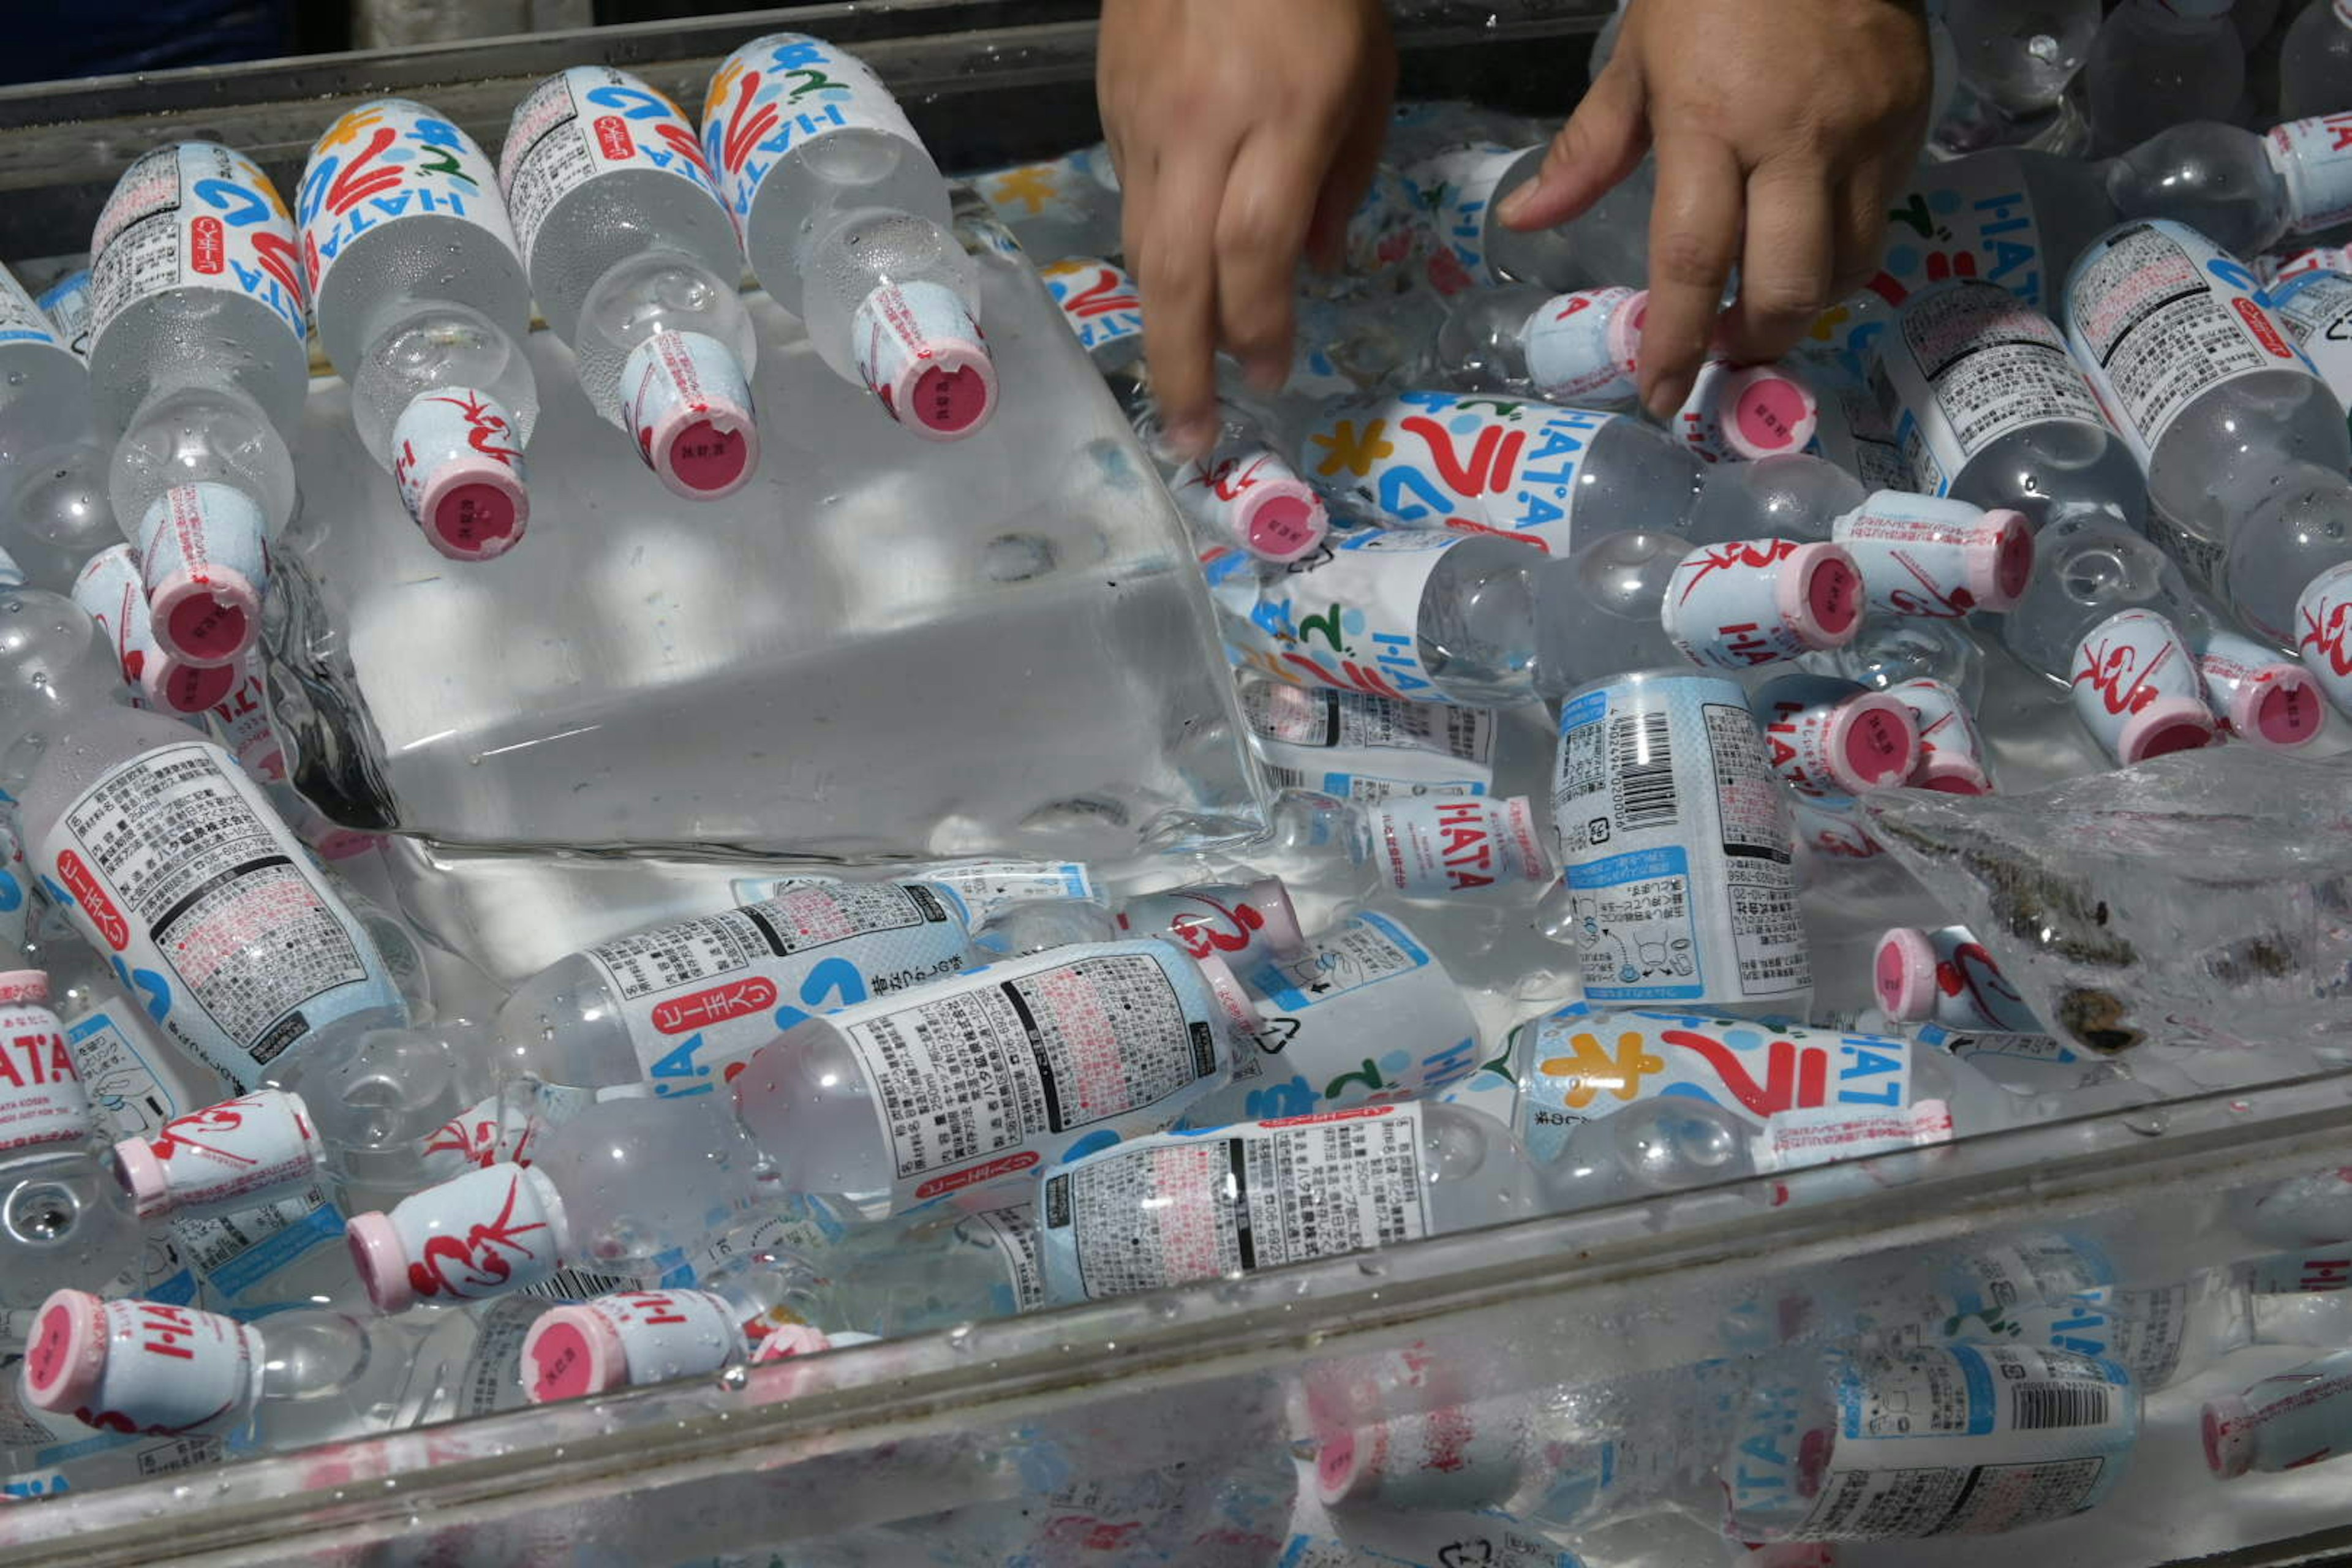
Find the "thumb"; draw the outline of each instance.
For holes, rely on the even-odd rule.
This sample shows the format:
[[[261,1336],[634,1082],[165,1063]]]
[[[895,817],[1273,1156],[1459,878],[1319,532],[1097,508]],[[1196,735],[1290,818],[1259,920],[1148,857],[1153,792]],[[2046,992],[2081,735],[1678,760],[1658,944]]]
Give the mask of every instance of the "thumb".
[[[1636,167],[1650,143],[1645,91],[1634,63],[1621,50],[1594,82],[1566,125],[1554,139],[1535,178],[1509,195],[1496,215],[1511,229],[1528,230],[1556,226],[1578,216]]]

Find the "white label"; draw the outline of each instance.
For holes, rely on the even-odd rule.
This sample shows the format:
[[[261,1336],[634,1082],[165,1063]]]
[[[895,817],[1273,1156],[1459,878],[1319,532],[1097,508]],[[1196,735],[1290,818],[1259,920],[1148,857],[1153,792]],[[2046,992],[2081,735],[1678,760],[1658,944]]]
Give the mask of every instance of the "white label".
[[[707,1092],[725,1064],[750,1054],[802,1017],[950,975],[962,966],[967,933],[933,889],[919,884],[877,882],[803,886],[742,908],[631,932],[584,950],[616,1000],[646,1074],[659,1094]]]
[[[1942,681],[1922,678],[1899,684],[1890,690],[1913,714],[1923,758],[1932,759],[1940,752],[1958,755],[1982,767],[1985,748],[1972,715],[1958,693]]]
[[[1529,805],[1524,796],[1506,800],[1481,798],[1396,801],[1365,808],[1372,855],[1390,885],[1404,897],[1444,899],[1514,883],[1549,880],[1552,868],[1537,835]]]
[[[141,520],[139,551],[152,605],[157,595],[178,586],[247,588],[257,594],[268,582],[268,567],[266,519],[252,499],[230,485],[208,481],[171,487],[151,503]],[[150,632],[167,651],[184,656],[191,651],[173,638],[174,617],[168,610],[161,622],[151,620]],[[213,658],[199,662],[222,663],[223,659]]]
[[[490,1299],[524,1287],[546,1283],[562,1261],[570,1239],[562,1228],[562,1207],[554,1184],[536,1170],[499,1163],[426,1188],[402,1200],[387,1215],[405,1258],[407,1286],[420,1300],[441,1304]]]
[[[968,1223],[981,1227],[998,1250],[1013,1286],[1014,1312],[1036,1310],[1045,1304],[1045,1290],[1040,1242],[1034,1205],[1025,1203],[973,1214]]]
[[[1756,1166],[1761,1171],[1782,1172],[1882,1152],[1906,1150],[1950,1141],[1954,1129],[1948,1107],[1941,1100],[1926,1100],[1904,1109],[1856,1112],[1832,1108],[1791,1109],[1769,1117],[1755,1152]]]
[[[1218,958],[1238,974],[1245,974],[1278,955],[1272,930],[1283,929],[1283,941],[1295,944],[1297,935],[1286,906],[1268,900],[1263,908],[1255,899],[1255,887],[1229,884],[1195,884],[1144,894],[1125,901],[1115,919],[1121,934],[1156,937],[1175,944],[1195,959]],[[1267,909],[1275,910],[1276,919],[1270,922]]]
[[[396,226],[402,219],[426,216],[457,219],[479,228],[510,254],[517,247],[490,161],[469,136],[421,102],[388,97],[365,102],[341,114],[315,142],[297,192],[296,216],[301,231],[305,268],[311,292],[317,295],[342,255],[371,233]]]
[[[2312,580],[2299,596],[2295,614],[2297,651],[2305,666],[2317,679],[2339,710],[2352,714],[2352,563],[2330,568]]]
[[[1895,490],[1874,492],[1862,507],[1833,521],[1832,539],[1850,552],[1862,574],[1867,607],[1884,614],[1928,618],[1958,619],[1980,608],[1971,584],[1981,570],[1999,583],[2009,564],[2002,548],[2024,549],[2017,586],[2029,575],[2032,555],[2021,538],[2014,541],[1981,510],[1968,502]]]
[[[1640,321],[1622,321],[1638,291],[1621,285],[1565,294],[1548,300],[1532,314],[1522,331],[1522,341],[1529,378],[1543,395],[1564,402],[1628,403],[1638,394],[1633,354],[1625,351],[1639,347]]]
[[[2338,1350],[2254,1383],[2242,1393],[2251,1412],[2246,1420],[2253,1449],[2251,1468],[2262,1471],[2283,1471],[2339,1457],[2352,1436],[2352,1351]]]
[[[1782,608],[1779,587],[1781,574],[1791,570],[1790,558],[1805,546],[1787,538],[1731,541],[1693,549],[1679,564],[1661,600],[1661,628],[1694,665],[1738,670],[1799,657],[1814,647],[1800,622]],[[1844,595],[1860,586],[1859,575],[1850,570],[1845,577],[1816,574],[1808,585],[1806,608],[1822,622],[1838,614],[1851,620],[1857,610]]]
[[[751,419],[753,403],[743,366],[726,344],[698,331],[658,331],[638,342],[624,363],[618,384],[621,420],[647,467],[681,475],[697,490],[714,489],[744,466],[746,439],[740,428],[727,428]]]
[[[1166,1134],[1094,1155],[1046,1175],[1043,1187],[1044,1235],[1049,1278],[1074,1283],[1085,1297],[1100,1299],[1414,1240],[1429,1233],[1422,1192],[1421,1126],[1417,1106],[1369,1107],[1243,1126],[1204,1135]]]
[[[625,170],[667,171],[718,201],[718,191],[690,124],[675,104],[632,74],[602,67],[573,67],[539,84],[516,109],[501,153],[498,174],[526,265],[547,215],[564,195],[600,175]]]
[[[1532,1049],[1523,1070],[1518,1131],[1531,1155],[1542,1162],[1559,1158],[1578,1125],[1663,1094],[1686,1096],[1711,1103],[1761,1131],[1777,1118],[1791,1130],[1791,1148],[1798,1130],[1910,1110],[1913,1106],[1915,1045],[1900,1037],[1746,1024],[1648,1009],[1600,1011],[1577,1002],[1534,1023]]]
[[[1563,705],[1553,797],[1554,823],[1578,930],[1586,995],[1597,1001],[1741,1002],[1801,995],[1812,982],[1793,874],[1794,842],[1788,799],[1740,688],[1727,680],[1696,676],[1601,688]]]
[[[145,1300],[113,1300],[102,1304],[107,1352],[92,1404],[81,1418],[100,1429],[128,1429],[162,1434],[229,1430],[245,1421],[259,1394],[259,1336],[231,1319],[214,1313]],[[48,1337],[44,1333],[28,1351],[28,1366],[40,1367]]]
[[[973,930],[1010,904],[1044,900],[1068,900],[1101,902],[1103,897],[1084,863],[1008,860],[933,864],[914,868],[909,876],[945,889],[961,901],[964,923]]]
[[[238,1206],[238,1202],[295,1184],[306,1187],[313,1184],[324,1164],[324,1148],[298,1099],[276,1090],[262,1090],[184,1114],[166,1124],[150,1142],[150,1152],[166,1177],[167,1194],[159,1207],[191,1213]]]
[[[154,748],[107,771],[53,825],[39,848],[42,869],[57,902],[69,905],[76,928],[162,1008],[155,1020],[167,1037],[243,1089],[280,1056],[345,1018],[399,1009],[399,996],[362,929],[252,782],[217,745],[192,742]]]
[[[1123,343],[1139,343],[1144,329],[1139,294],[1131,278],[1121,268],[1094,258],[1070,258],[1040,268],[1039,275],[1082,347],[1092,356]],[[1053,171],[1057,165],[1034,165],[997,177],[1005,185],[1034,171]]]
[[[2352,279],[2336,272],[2313,270],[2273,287],[2266,295],[2273,313],[2340,401],[2352,396]]]
[[[5,267],[0,267],[0,343],[26,342],[63,348],[50,318]]]
[[[1496,717],[1492,710],[1398,700],[1360,693],[1306,689],[1262,681],[1244,685],[1241,703],[1257,750],[1271,770],[1288,770],[1298,777],[1296,785],[1361,803],[1374,803],[1400,795],[1485,795],[1491,785]]]
[[[1342,1522],[1325,1518],[1311,1529],[1294,1529],[1278,1561],[1281,1568],[1380,1568],[1391,1564],[1444,1564],[1450,1568],[1584,1568],[1583,1559],[1502,1514],[1459,1511],[1425,1512],[1398,1510],[1349,1510]]]
[[[712,78],[703,110],[704,148],[722,195],[740,223],[749,213],[765,173],[813,142],[843,130],[876,131],[901,141],[919,154],[922,145],[896,100],[866,65],[846,51],[805,34],[776,33],[756,39],[732,53]]]
[[[2276,124],[2264,138],[2264,151],[2273,169],[2279,174],[2287,190],[2287,220],[2296,231],[2307,233],[2330,228],[2352,214],[2352,113],[2340,112]]]
[[[1575,547],[1572,515],[1580,473],[1599,432],[1619,416],[1559,407],[1523,400],[1466,394],[1407,392],[1380,401],[1328,404],[1309,425],[1299,453],[1310,478],[1401,527],[1496,533],[1527,542],[1558,557]]]
[[[305,333],[305,295],[293,223],[282,200],[263,172],[247,156],[215,143],[193,142],[152,150],[126,169],[100,214],[91,237],[93,336],[101,336],[124,308],[148,298],[183,289],[215,289],[241,295],[263,304],[297,342]]]
[[[429,490],[445,474],[505,470],[517,485],[528,484],[528,469],[513,415],[487,391],[467,387],[440,387],[414,397],[395,420],[390,441],[394,479],[407,511],[439,545],[467,558],[499,552],[512,537],[517,519],[513,504],[502,493],[484,507],[473,486],[462,486],[442,498],[427,515]]]
[[[85,1137],[93,1130],[90,1105],[58,1020],[46,1006],[25,1002],[0,1003],[0,1152]]]
[[[171,1220],[172,1233],[193,1267],[217,1294],[234,1303],[321,1246],[341,1245],[345,1218],[321,1188],[314,1186],[304,1193],[221,1216]]]
[[[1405,169],[1403,177],[1420,195],[1451,266],[1431,268],[1431,279],[1441,293],[1453,294],[1473,285],[1502,281],[1486,265],[1485,236],[1496,188],[1523,151],[1486,143],[1443,153]]]
[[[2070,689],[2075,712],[2102,745],[2121,760],[2122,733],[2129,721],[2163,697],[2188,699],[2203,707],[2202,674],[2168,621],[2150,610],[2132,609],[2117,613],[2093,628],[2076,647],[2070,672]]]
[[[1847,382],[1842,373],[1825,365],[1817,369],[1807,365],[1808,379],[1816,395],[1818,425],[1807,449],[1856,476],[1866,491],[1919,488],[1913,467],[1870,391]]]
[[[1171,494],[1195,526],[1211,538],[1236,544],[1271,560],[1290,561],[1313,545],[1328,529],[1328,519],[1297,472],[1252,428],[1230,424],[1222,427],[1218,443],[1204,456],[1188,462],[1170,479]],[[1286,489],[1297,501],[1290,514],[1248,513],[1261,496]]]
[[[1332,548],[1274,574],[1261,585],[1251,620],[1281,652],[1283,679],[1297,682],[1305,671],[1324,686],[1420,700],[1445,700],[1422,659],[1418,638],[1420,610],[1427,583],[1445,550],[1460,542],[1459,535],[1407,530],[1361,530],[1335,540]]]
[[[53,325],[58,340],[78,358],[87,362],[93,326],[91,276],[86,266],[52,283],[37,300]]]
[[[630,1384],[647,1384],[675,1377],[705,1374],[743,1359],[749,1352],[742,1327],[726,1299],[708,1291],[685,1289],[629,1290],[599,1297],[585,1303],[614,1330],[621,1344]]]
[[[2145,465],[2172,424],[2190,404],[2221,383],[2265,371],[2313,371],[2265,309],[2250,272],[2193,232],[2175,224],[2161,222],[2124,227],[2084,253],[2070,279],[2066,305],[2069,342],[2092,386]]]
[[[1978,454],[2014,429],[2063,420],[2106,429],[2098,404],[2054,323],[2042,311],[1990,285],[1966,285],[1916,296],[1881,342],[1885,373],[1903,406],[1896,431],[1899,441],[1922,443],[1933,457],[1937,495],[1948,493],[1951,479]]]
[[[1213,1085],[1224,1073],[1205,984],[1179,988],[1176,965],[1198,982],[1188,960],[1162,943],[1097,943],[1084,958],[1066,948],[977,971],[964,983],[902,1009],[863,1008],[839,1025],[869,1084],[883,1138],[894,1155],[894,1209],[1019,1173],[1100,1126],[1114,1132],[1155,1131],[1180,1113],[1190,1090]]]
[[[142,1025],[101,1005],[66,1024],[67,1043],[94,1109],[105,1121],[107,1135],[115,1140],[147,1135],[195,1104],[186,1069],[164,1055],[166,1048],[150,1040]]]

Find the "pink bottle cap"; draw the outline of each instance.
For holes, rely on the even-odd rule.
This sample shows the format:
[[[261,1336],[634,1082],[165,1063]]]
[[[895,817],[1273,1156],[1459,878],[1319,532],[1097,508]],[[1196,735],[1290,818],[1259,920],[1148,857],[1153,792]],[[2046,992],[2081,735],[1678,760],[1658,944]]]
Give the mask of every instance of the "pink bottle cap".
[[[758,465],[759,436],[743,368],[725,343],[698,332],[665,331],[653,334],[634,349],[622,372],[622,414],[646,463],[670,490],[688,500],[719,500],[746,484]]]
[[[1350,1500],[1360,1491],[1377,1490],[1378,1468],[1361,1462],[1356,1432],[1341,1426],[1320,1434],[1317,1451],[1316,1483],[1318,1499],[1327,1506],[1335,1506]]]
[[[1937,991],[1937,960],[1931,939],[1918,928],[1892,928],[1881,939],[1874,962],[1874,985],[1882,1008],[1895,1020],[1917,1023],[1931,1018]]]
[[[2008,509],[1986,510],[1982,520],[1989,545],[1968,552],[1968,584],[1978,610],[2001,612],[2011,609],[2030,586],[2036,557],[2033,533],[2030,520],[2021,512]]]
[[[27,968],[0,972],[0,1003],[26,1003],[46,1005],[49,997],[49,980],[46,971]]]
[[[109,1339],[102,1300],[90,1293],[72,1288],[53,1291],[38,1310],[25,1357],[22,1386],[28,1401],[37,1409],[68,1415],[90,1405],[99,1389],[107,1358]]]
[[[1303,558],[1320,545],[1329,531],[1328,516],[1321,500],[1303,479],[1273,479],[1258,482],[1235,504],[1234,521],[1252,555],[1276,565]]]
[[[120,1141],[113,1146],[112,1156],[118,1180],[133,1200],[138,1217],[148,1220],[172,1208],[169,1178],[147,1139],[135,1137]]]
[[[2232,733],[2274,749],[2297,749],[2315,739],[2324,728],[2326,698],[2316,679],[2302,665],[2283,660],[2263,668],[2256,679],[2241,682],[2231,694],[2226,717]]]
[[[992,415],[997,397],[997,376],[978,325],[961,298],[944,284],[919,280],[876,289],[855,312],[852,326],[852,349],[860,376],[898,422],[929,440],[958,440],[973,434]]]
[[[1750,460],[1801,450],[1811,439],[1818,424],[1818,403],[1811,391],[1776,366],[1762,364],[1736,368],[1726,376],[1721,391],[1723,442],[1734,452]]]
[[[250,579],[232,569],[213,565],[201,575],[185,570],[171,573],[151,585],[150,608],[159,642],[178,650],[181,658],[191,664],[228,666],[250,647],[259,624],[261,592]]]
[[[1850,795],[1906,783],[1913,772],[1919,750],[1916,727],[1909,710],[1899,699],[1882,691],[1853,696],[1838,706],[1831,718],[1828,748],[1832,780]]]
[[[1818,542],[1799,545],[1780,564],[1775,586],[1777,605],[1793,634],[1809,647],[1826,650],[1851,643],[1862,626],[1863,578],[1850,553],[1841,546]]]
[[[647,451],[656,472],[672,491],[695,500],[717,500],[742,487],[758,465],[759,437],[753,416],[747,406],[712,400],[700,409],[675,408],[666,413],[649,431]]]
[[[2116,742],[2119,760],[2126,765],[2172,752],[2200,748],[2215,743],[2220,738],[2218,724],[2210,710],[2202,701],[2186,696],[2161,694],[2123,721]]]
[[[1976,760],[1946,749],[1925,753],[1909,782],[1912,787],[1964,795],[1983,795],[1994,793],[1990,777]]]
[[[390,1315],[406,1311],[416,1304],[416,1296],[409,1279],[406,1250],[389,1215],[382,1212],[366,1212],[349,1217],[346,1226],[346,1240],[357,1274],[379,1313]]]
[[[1307,944],[1291,897],[1280,878],[1266,877],[1248,885],[1248,901],[1265,919],[1262,932],[1270,947],[1278,954],[1288,958],[1304,952]]]
[[[141,549],[153,637],[163,652],[193,666],[223,666],[236,661],[258,634],[263,586],[268,574],[265,521],[258,505],[235,487],[208,480],[172,487],[152,503],[141,523]]]
[[[2211,1472],[2221,1479],[2232,1479],[2249,1473],[2255,1457],[2254,1412],[2240,1394],[2225,1394],[2203,1403],[2200,1426],[2206,1460]]]
[[[244,677],[238,665],[194,666],[160,652],[147,661],[140,681],[142,693],[153,707],[175,713],[191,714],[203,712],[226,700]]]
[[[453,559],[473,561],[494,559],[520,542],[526,530],[530,510],[524,477],[499,460],[470,452],[439,465],[423,482],[417,519],[427,539],[439,552]]]
[[[585,1305],[569,1304],[554,1308],[539,1318],[528,1331],[520,1354],[527,1377],[526,1391],[532,1404],[543,1404],[583,1397],[626,1386],[630,1383],[625,1345],[617,1330],[603,1314]]]

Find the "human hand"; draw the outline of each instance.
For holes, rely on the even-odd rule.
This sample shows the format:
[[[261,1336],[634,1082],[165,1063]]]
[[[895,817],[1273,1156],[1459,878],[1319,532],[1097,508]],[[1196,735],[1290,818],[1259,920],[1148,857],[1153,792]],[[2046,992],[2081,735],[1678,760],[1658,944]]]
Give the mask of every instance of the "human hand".
[[[1274,391],[1289,374],[1297,267],[1304,252],[1336,265],[1349,216],[1370,183],[1388,125],[1396,67],[1381,0],[1104,0],[1097,82],[1102,119],[1122,188],[1125,262],[1141,291],[1151,384],[1170,442],[1187,456],[1205,451],[1216,434],[1214,352],[1222,345],[1236,356],[1255,385]]]
[[[1790,350],[1824,308],[1864,284],[1876,264],[1887,200],[1905,186],[1925,132],[1931,72],[1926,25],[1915,0],[1632,0],[1612,58],[1552,145],[1537,177],[1511,195],[1497,216],[1514,229],[1547,228],[1573,219],[1633,169],[1654,143],[1657,189],[1650,232],[1650,291],[1638,367],[1643,405],[1663,420],[1680,408],[1711,345],[1739,362],[1772,360]],[[1733,264],[1739,266],[1738,299],[1716,320]]]

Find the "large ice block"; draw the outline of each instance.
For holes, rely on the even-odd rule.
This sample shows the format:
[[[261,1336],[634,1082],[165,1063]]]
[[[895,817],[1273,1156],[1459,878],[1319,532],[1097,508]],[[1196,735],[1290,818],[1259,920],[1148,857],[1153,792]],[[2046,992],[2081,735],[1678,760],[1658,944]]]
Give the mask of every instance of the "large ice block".
[[[542,331],[529,345],[546,405],[530,449],[533,514],[523,543],[494,563],[454,563],[430,549],[352,432],[341,383],[316,384],[301,437],[302,512],[279,549],[269,627],[272,695],[301,787],[341,822],[462,843],[602,847],[709,846],[847,858],[1012,850],[1045,843],[1057,854],[1122,855],[1156,844],[1251,832],[1258,809],[1208,603],[1164,489],[1033,272],[1020,260],[985,250],[976,259],[1003,397],[990,426],[959,444],[919,441],[819,362],[796,321],[761,296],[751,300],[761,342],[755,393],[764,444],[757,479],[728,500],[695,505],[670,495],[577,387],[567,350]]]

